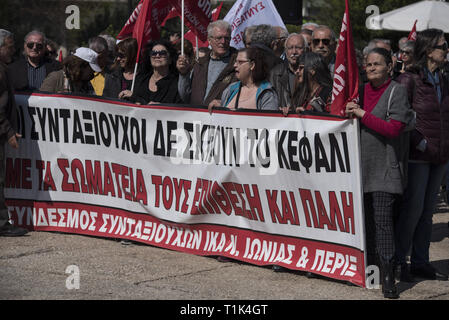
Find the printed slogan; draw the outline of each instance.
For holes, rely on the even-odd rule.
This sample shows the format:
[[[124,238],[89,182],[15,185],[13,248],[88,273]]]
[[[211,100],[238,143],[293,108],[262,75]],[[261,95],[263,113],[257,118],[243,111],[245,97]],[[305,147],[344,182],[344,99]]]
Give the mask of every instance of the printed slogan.
[[[22,137],[19,150],[7,149],[5,188],[8,210],[13,222],[31,230],[65,232],[126,239],[198,255],[220,255],[258,265],[280,265],[290,269],[307,271],[365,286],[365,245],[357,122],[336,117],[291,115],[286,118],[279,113],[265,113],[218,111],[210,115],[206,109],[180,105],[141,106],[95,98],[38,94],[29,95],[19,94],[16,99]]]

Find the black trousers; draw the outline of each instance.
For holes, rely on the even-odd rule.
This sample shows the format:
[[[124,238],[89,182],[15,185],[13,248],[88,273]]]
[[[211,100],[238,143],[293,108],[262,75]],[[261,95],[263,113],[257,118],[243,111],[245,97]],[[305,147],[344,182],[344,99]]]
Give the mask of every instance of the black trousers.
[[[394,220],[397,211],[398,199],[398,195],[384,192],[364,193],[365,222],[365,226],[367,250],[367,265],[379,265],[380,262],[392,262],[395,253]]]

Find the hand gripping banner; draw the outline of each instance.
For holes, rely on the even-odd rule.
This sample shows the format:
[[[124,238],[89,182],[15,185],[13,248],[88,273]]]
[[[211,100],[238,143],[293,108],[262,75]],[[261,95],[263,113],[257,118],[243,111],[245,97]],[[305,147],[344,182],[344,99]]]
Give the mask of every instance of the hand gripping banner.
[[[223,256],[257,265],[278,265],[294,270],[301,270],[365,286],[365,240],[357,121],[329,116],[284,116],[280,113],[217,111],[210,115],[206,109],[185,105],[163,105],[141,106],[101,98],[37,94],[17,94],[16,98],[21,126],[19,132],[23,135],[18,151],[7,147],[5,189],[8,210],[13,223],[37,231],[54,231],[133,240],[147,244],[193,254]]]

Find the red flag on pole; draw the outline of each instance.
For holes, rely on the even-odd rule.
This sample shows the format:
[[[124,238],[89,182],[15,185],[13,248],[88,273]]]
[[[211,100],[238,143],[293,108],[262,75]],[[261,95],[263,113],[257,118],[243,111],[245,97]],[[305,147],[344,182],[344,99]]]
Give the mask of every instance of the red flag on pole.
[[[212,16],[211,21],[215,21],[218,20],[221,9],[223,5],[223,2],[221,2],[219,6],[212,11]]]
[[[415,20],[413,27],[411,31],[408,36],[408,40],[415,41],[416,41],[417,34],[416,31],[416,25],[418,20]]]
[[[358,90],[359,82],[359,75],[354,46],[350,21],[348,0],[345,0],[346,8],[343,18],[336,58],[334,76],[332,96],[331,113],[340,116],[345,116],[345,107],[347,102],[353,101],[358,102],[359,96]]]
[[[211,20],[212,22],[218,20],[219,16],[223,3],[222,1],[219,6],[212,11],[212,16]],[[193,44],[196,42],[195,35],[190,29],[185,35],[185,39],[189,40]],[[207,40],[205,41],[198,40],[198,47],[208,47],[209,45],[208,41]]]
[[[168,20],[179,16],[179,14],[176,10],[175,8],[172,8],[168,14],[163,21],[161,25],[161,26],[165,26],[165,25],[167,21]]]
[[[162,22],[172,8],[170,4],[166,3],[166,1],[156,0],[141,0],[120,32],[117,37],[118,40],[122,40],[131,37],[137,39],[139,51],[138,50],[137,63],[139,59],[141,47],[147,43],[151,39],[156,39],[160,38],[160,34],[159,29]]]
[[[185,19],[185,23],[194,34],[198,36],[201,41],[207,41],[207,27],[210,23],[212,14],[211,9],[211,5],[209,0],[185,0],[184,3]],[[168,3],[175,8],[179,15],[181,16],[182,9],[182,5],[180,0],[167,0]]]

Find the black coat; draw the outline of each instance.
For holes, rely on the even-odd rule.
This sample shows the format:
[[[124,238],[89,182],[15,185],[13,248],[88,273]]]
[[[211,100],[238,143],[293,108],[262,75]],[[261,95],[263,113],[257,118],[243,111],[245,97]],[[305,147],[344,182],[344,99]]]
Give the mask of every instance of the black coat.
[[[26,90],[30,89],[28,83],[29,83],[28,79],[27,62],[25,57],[21,57],[21,58],[8,65],[9,75],[10,73],[13,89],[17,91]],[[48,76],[51,72],[56,71],[62,69],[61,63],[55,60],[44,58],[44,63],[46,71],[46,76]]]
[[[124,90],[131,90],[131,85],[125,89],[122,88],[122,84],[123,78],[122,70],[120,70],[116,69],[112,71],[105,74],[105,84],[102,96],[105,97],[117,99],[120,92]]]
[[[151,74],[146,73],[144,74],[137,74],[136,77],[134,90],[132,95],[129,100],[133,102],[138,102],[142,104],[147,104],[152,101],[154,102],[167,103],[183,103],[178,92],[178,74],[170,73],[165,77],[159,80],[156,84],[159,89],[155,92],[151,92],[148,87]]]

